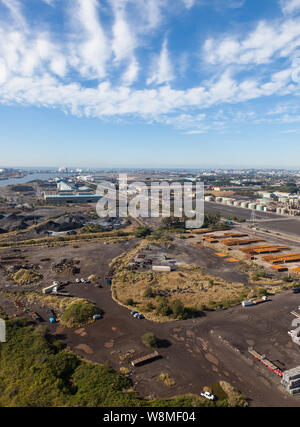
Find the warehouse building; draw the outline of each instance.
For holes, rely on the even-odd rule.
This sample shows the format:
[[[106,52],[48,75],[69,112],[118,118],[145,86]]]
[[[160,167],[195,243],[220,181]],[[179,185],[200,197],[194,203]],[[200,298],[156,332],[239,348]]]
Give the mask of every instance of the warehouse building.
[[[285,387],[286,391],[293,395],[296,394],[300,393],[300,366],[297,367],[287,371],[284,371],[282,379],[282,385]]]
[[[79,194],[60,194],[50,195],[44,194],[44,199],[47,203],[52,204],[78,203],[96,203],[100,200],[99,199],[103,197],[103,195],[97,194],[83,194],[77,193]]]

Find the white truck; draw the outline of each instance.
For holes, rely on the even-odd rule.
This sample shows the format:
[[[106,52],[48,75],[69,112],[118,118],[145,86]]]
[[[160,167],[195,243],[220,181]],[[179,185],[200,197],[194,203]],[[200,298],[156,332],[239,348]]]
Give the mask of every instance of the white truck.
[[[215,400],[215,396],[209,392],[207,391],[200,393],[201,396],[206,398],[207,399],[212,401]]]

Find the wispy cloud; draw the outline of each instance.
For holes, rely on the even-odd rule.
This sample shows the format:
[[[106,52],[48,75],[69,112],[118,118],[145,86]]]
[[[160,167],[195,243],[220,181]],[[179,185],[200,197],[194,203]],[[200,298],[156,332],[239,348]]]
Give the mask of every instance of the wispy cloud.
[[[283,13],[288,14],[293,14],[297,12],[300,12],[300,0],[280,0],[280,3]]]
[[[49,4],[48,5],[53,7],[55,3],[55,0],[42,0],[42,2],[47,3],[45,4]]]
[[[212,64],[220,64],[224,65],[229,64],[249,65],[250,64],[265,64],[270,62],[274,56],[283,57],[290,55],[300,47],[300,19],[295,18],[278,22],[269,23],[265,21],[260,21],[254,30],[242,38],[238,35],[229,34],[223,35],[216,39],[208,38],[204,46],[204,52],[205,60]]]
[[[173,69],[168,49],[168,43],[166,38],[163,43],[162,48],[160,54],[153,62],[152,69],[152,73],[150,77],[147,81],[148,86],[149,85],[154,83],[159,85],[163,83],[168,83],[174,79]]]
[[[75,32],[71,45],[71,54],[72,58],[71,62],[72,66],[77,68],[82,75],[88,78],[102,78],[106,76],[106,71],[107,62],[111,55],[111,50],[100,21],[99,5],[97,0],[74,0],[74,5],[71,12]]]
[[[15,24],[16,24],[21,27],[25,27],[26,25],[24,17],[23,19],[22,8],[21,3],[17,0],[0,0],[0,4],[1,3],[9,10]]]
[[[0,21],[0,103],[30,105],[59,108],[65,112],[80,116],[103,118],[136,117],[165,124],[187,133],[207,132],[211,129],[223,130],[226,122],[243,121],[243,117],[254,122],[257,118],[236,113],[235,118],[226,113],[217,115],[213,109],[245,103],[252,100],[268,97],[299,94],[300,87],[292,78],[293,68],[290,60],[300,46],[300,21],[296,16],[279,18],[275,21],[260,21],[240,35],[235,32],[229,32],[205,39],[202,46],[194,45],[175,51],[171,39],[172,33],[163,27],[164,17],[168,12],[167,4],[172,5],[171,0],[112,0],[108,2],[95,0],[75,0],[67,3],[66,10],[67,22],[61,34],[52,29],[50,23],[31,26],[23,4],[16,0],[0,0],[4,13]],[[212,70],[209,78],[201,68],[202,63],[193,64],[193,78],[181,85],[180,78],[192,69],[190,65],[195,51],[202,49],[204,64]],[[180,8],[185,14],[192,13],[191,7],[202,5],[202,1],[180,1]],[[281,119],[286,122],[298,121],[299,112],[281,111]],[[265,111],[266,120],[275,120],[280,118]],[[241,2],[231,2],[231,7],[241,7]],[[177,9],[171,13],[178,13]]]

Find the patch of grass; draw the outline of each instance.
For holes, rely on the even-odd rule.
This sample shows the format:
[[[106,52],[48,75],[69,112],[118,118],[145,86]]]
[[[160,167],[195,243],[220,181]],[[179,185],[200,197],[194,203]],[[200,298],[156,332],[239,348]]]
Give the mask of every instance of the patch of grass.
[[[149,235],[151,234],[151,230],[149,228],[145,227],[139,227],[136,229],[135,236],[135,237],[140,238],[144,238]]]
[[[21,285],[29,284],[42,279],[44,277],[43,276],[35,271],[21,268],[15,273],[11,275],[12,280],[17,283]]]
[[[175,385],[176,384],[174,380],[175,379],[173,379],[168,375],[170,374],[161,373],[158,378],[159,380],[160,381],[164,383],[167,387],[171,387]]]
[[[225,381],[220,381],[220,386],[224,392],[227,396],[227,404],[228,406],[237,407],[244,407],[248,406],[248,403],[245,397],[240,393],[232,386],[227,382]]]
[[[79,230],[80,235],[81,234],[92,233],[101,233],[103,230],[99,224],[88,224],[84,226]]]
[[[221,386],[220,383],[214,383],[208,388],[210,388],[210,392],[215,396],[216,396],[219,401],[222,401],[227,399],[227,395]]]
[[[90,281],[94,283],[98,281],[99,279],[99,277],[93,274],[89,276],[88,279]]]

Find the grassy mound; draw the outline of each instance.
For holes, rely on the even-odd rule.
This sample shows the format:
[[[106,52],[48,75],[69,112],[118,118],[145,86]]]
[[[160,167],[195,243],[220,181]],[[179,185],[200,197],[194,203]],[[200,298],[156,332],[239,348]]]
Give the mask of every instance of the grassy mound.
[[[17,283],[22,285],[27,284],[29,284],[42,279],[43,277],[42,275],[32,270],[22,269],[24,268],[20,269],[10,277]]]
[[[82,301],[80,302],[76,302],[70,305],[65,311],[61,317],[61,323],[65,326],[72,328],[77,328],[92,322],[93,320],[93,315],[103,312],[93,304],[87,301]]]

